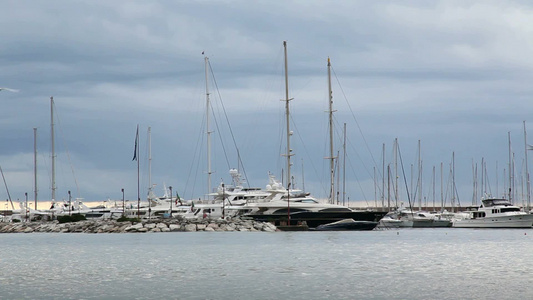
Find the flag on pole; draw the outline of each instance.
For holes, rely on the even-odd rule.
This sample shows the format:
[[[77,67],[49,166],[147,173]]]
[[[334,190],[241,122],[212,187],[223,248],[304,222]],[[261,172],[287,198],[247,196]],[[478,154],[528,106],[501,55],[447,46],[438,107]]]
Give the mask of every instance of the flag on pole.
[[[177,205],[179,201],[180,205],[182,205],[182,202],[180,197],[177,191],[176,193],[176,197],[175,204]]]
[[[135,142],[135,146],[134,153],[132,161],[133,161],[137,160],[137,150],[138,146],[139,132],[139,125],[137,125],[137,128]]]

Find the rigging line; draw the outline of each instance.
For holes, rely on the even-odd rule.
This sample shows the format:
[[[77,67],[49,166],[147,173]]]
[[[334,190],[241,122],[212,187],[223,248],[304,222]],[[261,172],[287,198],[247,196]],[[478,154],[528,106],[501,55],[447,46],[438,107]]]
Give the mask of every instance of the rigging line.
[[[210,73],[213,80],[213,83],[215,86],[224,114],[232,139],[235,149],[239,149],[238,148],[234,134],[226,111],[225,106],[222,99],[214,73],[211,66],[210,61],[208,61],[208,64],[211,72]],[[246,171],[240,155],[238,155],[238,162],[242,167],[242,174],[243,172],[245,178],[246,184],[250,187]],[[228,157],[227,157],[224,146],[223,145],[225,155],[226,155],[226,159],[228,166],[228,170],[230,167]],[[218,123],[215,117],[215,122],[217,126],[217,130],[218,128]]]
[[[303,147],[304,151],[304,152],[309,158],[311,157],[304,142],[296,124],[293,119],[292,115],[290,115],[290,118],[294,128],[301,143]],[[315,165],[313,164],[313,160],[310,159],[311,165],[315,174],[316,177],[319,178],[318,173],[318,172]],[[323,181],[321,181],[320,184],[321,185],[323,190],[326,191]]]
[[[401,153],[399,145],[399,143],[397,143],[398,153],[398,155],[400,159],[400,163],[402,170],[402,172],[406,189],[409,206],[409,207],[412,212],[412,208],[411,199],[407,182],[406,178],[405,173],[402,156]]]
[[[213,114],[214,120],[216,128],[217,128],[217,132],[219,132],[218,136],[221,144],[225,159],[228,169],[230,168],[230,165],[226,148],[223,141],[220,127],[216,117],[214,113]],[[213,107],[211,104],[211,109],[213,112]]]
[[[228,169],[230,168],[230,165],[226,149],[224,143],[222,139],[222,131],[220,126],[219,125],[217,117],[215,114],[215,110],[214,110],[212,102],[210,102],[211,113],[212,113],[216,128],[217,128],[218,136],[221,144]],[[225,109],[217,83],[210,65],[208,61],[208,63],[211,71],[210,73],[212,77],[213,83],[217,92],[225,117],[226,115],[226,121],[227,119],[227,115]],[[232,137],[234,136],[231,133]],[[229,122],[228,125],[229,127]]]
[[[357,149],[354,144],[353,145],[351,139],[347,138],[348,142],[348,143],[351,147],[351,148],[355,153],[361,162],[362,165],[366,172],[369,177],[374,177],[373,172],[371,172],[366,164],[364,164],[364,161],[362,157]],[[338,121],[335,116],[334,119],[334,120],[338,126],[336,126],[336,128],[340,128]],[[340,139],[340,133],[337,129],[336,131],[338,139]],[[378,175],[382,175],[381,172],[378,171]]]
[[[488,185],[489,194],[492,195],[491,187],[490,183],[490,179],[486,167],[486,165],[485,165],[484,169],[486,170],[484,171],[485,177],[485,181],[487,187]],[[484,163],[486,164],[486,162]]]
[[[200,158],[201,151],[198,151],[203,143],[203,136],[202,132],[204,131],[205,125],[205,115],[203,115],[199,132],[197,139],[194,153],[192,162],[191,162],[187,178],[185,185],[184,191],[183,192],[185,196],[189,191],[190,193],[189,199],[193,199],[193,194],[195,190],[196,181],[200,162],[199,156]],[[192,177],[193,169],[196,170],[193,182],[190,191],[188,189],[189,185],[189,181]],[[196,161],[196,169],[194,167]]]
[[[417,203],[416,202],[416,199],[419,193],[422,193],[420,189],[419,188],[420,182],[421,184],[420,172],[421,171],[417,170],[417,182],[415,188],[413,192],[413,202]],[[419,155],[419,151],[417,149],[417,156]]]
[[[361,180],[360,180],[355,172],[355,168],[353,167],[352,162],[349,157],[350,156],[346,156],[348,163],[351,168],[352,173],[356,180],[357,184],[359,187],[367,206],[370,206],[369,202],[362,185],[361,184]]]
[[[14,210],[14,206],[10,195],[6,180],[2,169],[0,165],[0,172],[2,176],[3,180],[5,186],[9,201],[10,201],[12,208],[12,210]]]
[[[337,76],[335,71],[332,66],[331,68],[332,70],[336,80],[347,104],[354,120],[360,133],[362,138],[375,166],[377,167],[377,164],[375,159],[370,149],[365,137],[359,124],[356,118],[355,119],[355,114],[349,102]]]
[[[42,159],[38,160],[41,162],[44,162],[44,170],[47,177],[49,184],[51,181],[51,170],[50,161],[48,160],[49,156],[42,151],[43,152],[38,152],[38,156]]]
[[[81,195],[79,186],[77,178],[74,171],[74,167],[70,156],[70,153],[67,146],[66,147],[65,139],[62,139],[63,145],[65,149],[70,166],[71,172],[76,186],[78,197],[81,198]],[[61,125],[61,120],[60,120],[55,103],[56,102],[52,102],[54,106],[54,110],[55,112],[54,116],[56,117],[58,124],[56,125]],[[65,136],[63,131],[62,126],[59,126],[62,135]]]
[[[355,154],[362,163],[363,161],[364,161],[357,149],[350,139],[347,139],[349,145],[351,150],[353,150]],[[363,166],[369,176],[369,177],[373,178],[374,176],[370,173],[369,172],[367,166],[363,163],[362,164]],[[355,175],[355,169],[351,163],[352,173],[353,171]],[[378,184],[378,190],[384,192],[381,187]]]
[[[450,164],[450,170],[448,173],[448,178],[446,186],[445,195],[444,199],[443,200],[443,206],[446,206],[446,203],[448,199],[448,196],[450,196],[450,201],[451,203],[451,198],[454,198],[449,194],[452,194],[451,189],[452,191],[451,185],[452,187],[452,177],[451,162]]]
[[[455,182],[452,183],[453,187],[453,191],[455,194],[457,201],[458,207],[461,207],[460,200],[457,188]]]
[[[283,146],[284,142],[285,132],[282,128],[286,128],[285,123],[285,118],[283,118],[281,112],[281,108],[279,109],[278,118],[278,122],[279,126],[278,127],[279,131],[278,133],[279,141],[278,145],[279,145],[277,158],[276,163],[276,169],[278,169],[282,164],[282,158],[283,154],[281,153],[286,153],[286,151],[283,151]],[[282,181],[283,172],[282,170],[281,174],[281,178],[280,178]],[[283,169],[283,167],[280,168]]]
[[[342,126],[338,123],[338,119],[334,116],[333,118],[336,126],[334,126],[335,131],[337,139],[338,140],[340,140],[341,134],[338,129]],[[356,147],[352,144],[352,141],[348,138],[347,137],[348,144],[352,147],[349,149],[352,149],[360,161],[363,162],[362,158]],[[350,166],[352,169],[352,171],[356,178],[366,201],[368,206],[368,199],[365,194],[363,190],[360,182],[356,174],[355,173],[355,169],[350,160],[348,159],[350,162]],[[366,165],[363,163],[361,164],[369,176],[371,178],[375,177],[374,176],[368,169]],[[381,192],[381,187],[378,186],[378,188]],[[375,184],[376,183],[374,178],[373,180]]]
[[[455,192],[457,199],[456,197],[458,206],[460,209],[461,205],[460,200],[456,185],[454,183],[454,188]]]

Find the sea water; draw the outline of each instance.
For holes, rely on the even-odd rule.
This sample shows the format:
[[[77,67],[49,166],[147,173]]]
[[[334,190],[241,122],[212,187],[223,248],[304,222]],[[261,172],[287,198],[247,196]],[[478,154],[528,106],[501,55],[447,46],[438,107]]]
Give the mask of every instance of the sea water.
[[[363,232],[191,232],[108,234],[58,234],[52,233],[0,234],[0,299],[533,299],[533,230],[508,230],[439,228],[432,229],[378,230]]]

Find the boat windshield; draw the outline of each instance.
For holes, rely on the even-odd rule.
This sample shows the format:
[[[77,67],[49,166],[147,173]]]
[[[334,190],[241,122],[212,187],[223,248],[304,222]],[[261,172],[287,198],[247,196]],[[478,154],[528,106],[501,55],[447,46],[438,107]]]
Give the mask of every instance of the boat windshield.
[[[484,199],[486,200],[482,200],[483,204],[485,207],[498,206],[508,206],[512,205],[508,200],[504,199]]]

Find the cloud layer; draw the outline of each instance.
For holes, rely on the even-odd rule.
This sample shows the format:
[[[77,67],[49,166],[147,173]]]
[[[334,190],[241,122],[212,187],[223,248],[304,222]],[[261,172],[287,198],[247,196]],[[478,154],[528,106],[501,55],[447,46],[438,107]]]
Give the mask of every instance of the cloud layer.
[[[462,205],[472,203],[473,167],[487,161],[488,193],[503,193],[509,161],[508,132],[511,136],[517,191],[524,168],[523,120],[530,124],[533,58],[533,7],[527,1],[378,1],[281,1],[148,1],[6,1],[0,15],[0,37],[0,86],[18,89],[19,93],[0,92],[1,131],[0,160],[12,198],[20,198],[33,192],[33,127],[38,128],[39,198],[50,199],[50,95],[55,98],[58,160],[64,175],[58,179],[58,196],[65,198],[68,190],[79,190],[79,196],[94,201],[121,197],[120,189],[125,187],[127,199],[137,199],[137,165],[131,161],[136,124],[141,124],[142,199],[149,185],[147,128],[152,127],[152,181],[161,195],[163,185],[171,185],[186,198],[199,198],[206,192],[205,85],[203,52],[209,57],[216,84],[211,80],[213,147],[213,185],[222,180],[229,184],[228,168],[243,168],[238,162],[236,146],[251,186],[265,186],[268,170],[280,176],[283,168],[284,96],[282,40],[288,41],[293,140],[295,181],[319,198],[327,197],[327,125],[326,57],[332,58],[337,151],[342,152],[342,126],[347,122],[348,148],[347,193],[352,201],[371,201],[375,198],[374,171],[381,183],[383,142],[386,162],[394,167],[391,143],[398,137],[409,189],[411,166],[418,167],[418,139],[422,146],[423,184],[422,193],[428,200],[432,192],[432,167],[437,169],[436,190],[440,190],[440,167],[443,163],[445,184],[449,179],[452,152],[455,156],[456,183]],[[402,201],[407,202],[404,183]]]

